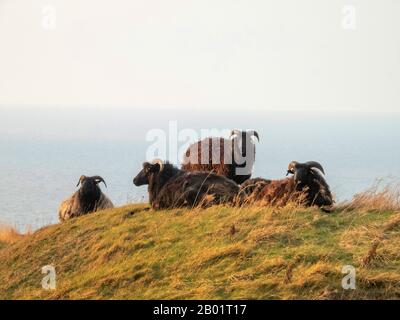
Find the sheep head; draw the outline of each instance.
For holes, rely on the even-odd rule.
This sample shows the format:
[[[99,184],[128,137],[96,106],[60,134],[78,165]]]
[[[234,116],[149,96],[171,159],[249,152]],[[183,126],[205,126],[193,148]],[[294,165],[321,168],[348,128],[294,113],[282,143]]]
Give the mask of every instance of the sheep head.
[[[288,166],[288,167],[287,171],[286,176],[290,174],[294,174],[298,163],[297,161],[291,161]]]
[[[79,180],[77,186],[81,185],[80,188],[77,192],[78,197],[80,201],[80,206],[83,212],[89,212],[93,211],[95,207],[97,202],[100,198],[102,193],[100,187],[97,185],[102,181],[106,187],[106,184],[103,178],[99,176],[95,176],[89,177],[82,175]]]
[[[296,161],[291,161],[288,166],[287,174],[285,175],[291,174],[295,174],[296,170],[306,168],[311,170],[311,169],[320,171],[321,175],[325,175],[325,172],[322,166],[319,162],[313,161],[309,161],[305,163],[300,163]]]
[[[149,180],[151,176],[157,173],[162,171],[164,166],[163,162],[159,159],[155,159],[152,163],[146,162],[144,162],[142,166],[143,166],[142,170],[139,172],[133,180],[133,182],[136,186],[140,186],[149,184]]]

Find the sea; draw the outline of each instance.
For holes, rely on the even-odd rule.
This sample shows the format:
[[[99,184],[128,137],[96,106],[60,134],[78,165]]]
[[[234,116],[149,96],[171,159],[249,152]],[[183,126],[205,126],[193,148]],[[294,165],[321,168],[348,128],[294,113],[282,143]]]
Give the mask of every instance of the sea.
[[[211,128],[216,130],[240,128],[257,130],[261,139],[256,145],[256,158],[253,176],[274,179],[285,177],[288,163],[293,160],[302,162],[312,160],[319,161],[325,168],[327,180],[338,202],[350,199],[357,193],[370,187],[379,180],[393,182],[400,178],[400,114],[359,113],[301,113],[297,112],[271,113],[260,111],[245,112],[238,114],[207,112],[170,111],[158,114],[142,112],[98,110],[89,110],[83,113],[78,110],[3,110],[0,125],[0,223],[8,224],[21,231],[33,230],[58,222],[58,208],[62,200],[77,190],[76,185],[81,175],[101,175],[105,180],[108,186],[101,185],[102,189],[117,206],[147,201],[147,188],[133,186],[132,179],[141,169],[142,163],[149,157],[149,148],[154,145],[154,133],[165,133],[162,138],[167,150],[156,156],[179,164],[182,154],[181,141],[177,141],[176,134],[187,128],[201,136],[201,130]]]

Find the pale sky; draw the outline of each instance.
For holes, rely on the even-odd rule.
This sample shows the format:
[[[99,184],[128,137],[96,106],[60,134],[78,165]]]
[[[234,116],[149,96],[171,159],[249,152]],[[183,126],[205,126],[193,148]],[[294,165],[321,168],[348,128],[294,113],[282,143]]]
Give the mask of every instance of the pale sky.
[[[139,110],[158,108],[234,109],[241,110],[260,109],[270,111],[296,110],[387,112],[400,111],[400,0],[273,0],[78,0],[0,0],[0,107],[100,107],[107,108],[124,107]],[[349,30],[343,27],[346,20],[346,5],[355,6],[355,19]]]

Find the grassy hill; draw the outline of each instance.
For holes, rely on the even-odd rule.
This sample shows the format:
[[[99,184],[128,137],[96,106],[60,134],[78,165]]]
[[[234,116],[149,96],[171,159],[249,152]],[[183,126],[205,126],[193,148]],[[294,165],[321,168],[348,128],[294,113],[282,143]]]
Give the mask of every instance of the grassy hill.
[[[129,205],[123,207],[99,212],[41,229],[30,235],[0,244],[0,298],[7,299],[173,299],[355,299],[363,298],[384,299],[400,299],[400,212],[393,210],[338,210],[330,214],[323,213],[317,209],[292,207],[278,208],[259,207],[235,208],[220,206],[204,209],[157,211],[150,210],[146,205]],[[41,289],[42,267],[50,264],[54,265],[57,273],[57,290],[48,291]],[[341,286],[343,266],[351,264],[356,268],[356,290],[344,290]]]

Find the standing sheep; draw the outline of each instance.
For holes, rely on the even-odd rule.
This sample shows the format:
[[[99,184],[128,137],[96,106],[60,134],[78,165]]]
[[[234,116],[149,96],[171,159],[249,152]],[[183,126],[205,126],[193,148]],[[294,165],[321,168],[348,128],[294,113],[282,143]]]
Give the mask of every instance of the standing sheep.
[[[113,203],[109,200],[105,194],[103,193],[98,185],[102,181],[106,187],[106,184],[103,178],[99,176],[85,177],[87,176],[82,175],[79,180],[77,186],[81,185],[80,189],[71,196],[62,202],[59,209],[59,218],[61,222],[62,222],[71,218],[76,217],[100,210],[114,207]]]
[[[216,174],[224,176],[240,184],[250,178],[251,176],[255,160],[255,144],[252,137],[256,137],[259,142],[259,134],[255,131],[247,131],[233,130],[230,135],[230,139],[218,138],[206,138],[191,145],[185,153],[184,160],[182,166],[182,170],[187,171],[201,171],[212,172]]]

